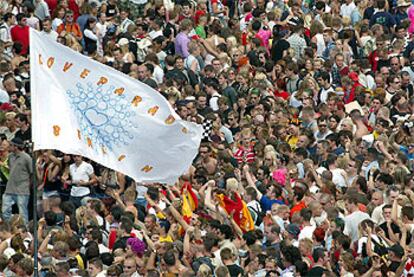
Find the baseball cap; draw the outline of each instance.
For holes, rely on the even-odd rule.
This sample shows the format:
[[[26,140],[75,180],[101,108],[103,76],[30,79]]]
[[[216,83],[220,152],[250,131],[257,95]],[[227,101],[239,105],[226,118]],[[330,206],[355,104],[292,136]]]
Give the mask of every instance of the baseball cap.
[[[404,255],[404,250],[401,245],[397,244],[394,244],[394,245],[388,248],[388,251],[394,252],[398,257],[403,257]]]
[[[298,237],[299,233],[300,233],[300,229],[298,225],[296,224],[289,224],[286,229],[287,232],[292,235],[296,237]]]
[[[118,45],[121,46],[128,45],[129,43],[128,39],[124,38],[122,38],[118,41]]]

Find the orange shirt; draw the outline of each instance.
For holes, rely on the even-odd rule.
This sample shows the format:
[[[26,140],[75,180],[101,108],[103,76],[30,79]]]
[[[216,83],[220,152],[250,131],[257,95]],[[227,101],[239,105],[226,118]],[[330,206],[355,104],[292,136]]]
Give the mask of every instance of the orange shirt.
[[[82,33],[80,29],[80,26],[76,23],[70,24],[62,23],[62,24],[58,26],[57,31],[59,34],[64,31],[66,31],[66,33],[70,33],[74,35],[78,40],[82,39]]]

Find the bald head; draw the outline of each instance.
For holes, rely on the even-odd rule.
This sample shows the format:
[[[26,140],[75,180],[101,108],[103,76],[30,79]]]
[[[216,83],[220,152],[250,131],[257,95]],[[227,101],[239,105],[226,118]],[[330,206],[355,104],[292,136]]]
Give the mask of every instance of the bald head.
[[[383,197],[383,193],[379,191],[377,191],[372,194],[372,196],[371,201],[374,206],[378,206],[383,204],[384,199]]]

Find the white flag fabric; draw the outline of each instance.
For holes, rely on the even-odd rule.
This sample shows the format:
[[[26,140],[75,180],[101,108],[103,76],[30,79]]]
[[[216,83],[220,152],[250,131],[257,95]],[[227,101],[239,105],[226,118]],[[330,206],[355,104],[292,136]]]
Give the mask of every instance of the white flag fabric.
[[[175,112],[168,102],[160,93],[146,85],[114,69],[95,61],[53,41],[41,33],[31,29],[30,34],[31,98],[32,106],[32,133],[35,150],[56,149],[69,154],[81,155],[131,177],[138,182],[149,183],[155,182],[171,183],[188,170],[198,151],[202,135],[202,126],[182,120]]]

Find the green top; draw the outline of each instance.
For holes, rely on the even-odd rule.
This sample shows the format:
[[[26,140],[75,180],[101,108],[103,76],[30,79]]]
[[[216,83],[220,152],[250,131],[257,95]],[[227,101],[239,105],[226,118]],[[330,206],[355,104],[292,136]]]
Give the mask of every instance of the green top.
[[[205,39],[206,37],[206,33],[204,27],[205,26],[198,25],[195,29],[196,34],[201,38]]]

